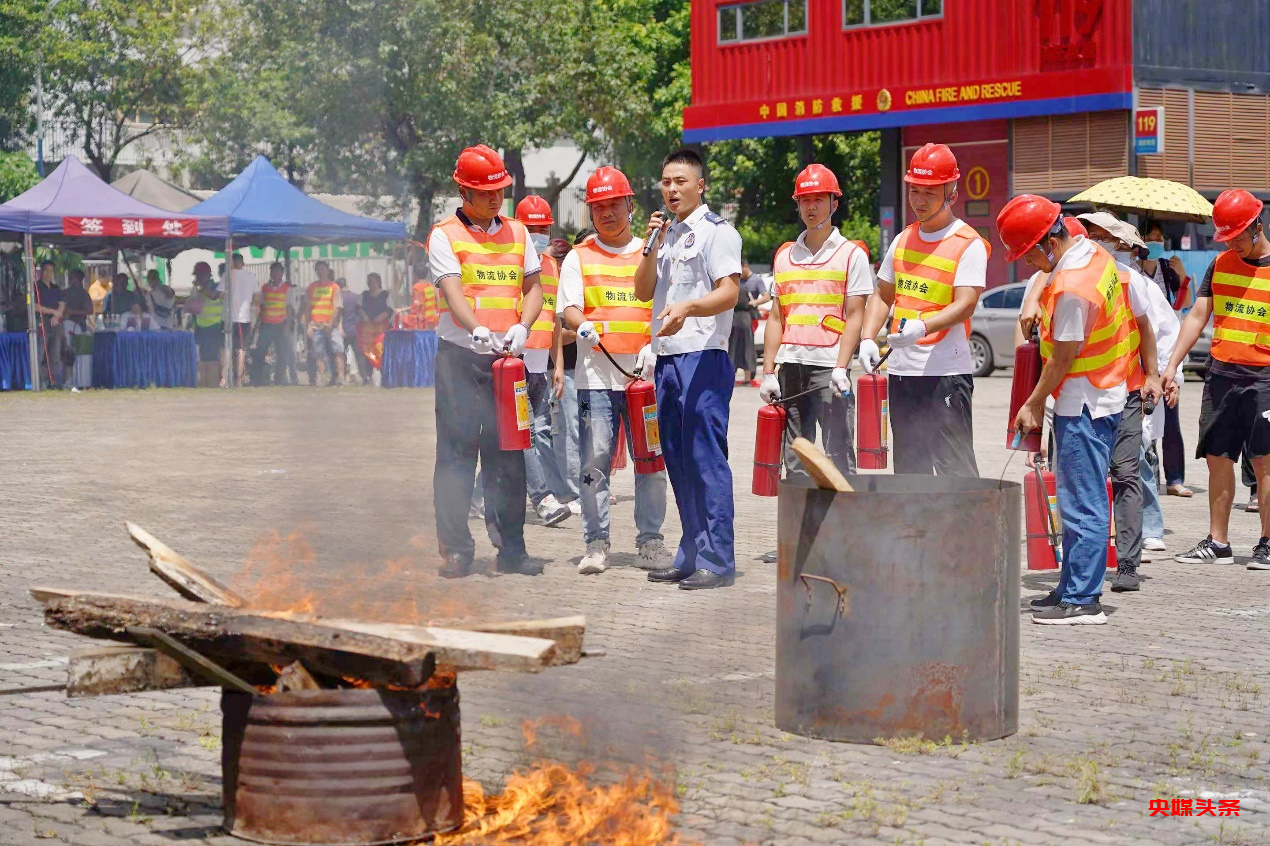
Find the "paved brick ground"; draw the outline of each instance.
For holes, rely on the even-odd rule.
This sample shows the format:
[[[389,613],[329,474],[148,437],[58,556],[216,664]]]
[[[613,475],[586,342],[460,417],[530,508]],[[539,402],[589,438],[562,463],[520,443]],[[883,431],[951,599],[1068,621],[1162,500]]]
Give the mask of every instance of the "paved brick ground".
[[[473,673],[462,680],[466,772],[492,786],[529,758],[520,740],[520,720],[567,712],[587,725],[585,742],[553,741],[548,751],[570,757],[674,764],[684,835],[705,844],[918,843],[1268,843],[1267,815],[1270,575],[1234,567],[1191,568],[1164,560],[1145,565],[1150,578],[1140,595],[1107,597],[1112,619],[1106,628],[1048,629],[1023,623],[1021,731],[1000,743],[878,747],[835,744],[786,735],[773,727],[774,567],[758,560],[774,544],[774,502],[748,495],[756,390],[738,393],[733,415],[740,579],[733,589],[696,595],[651,585],[631,566],[583,579],[573,568],[582,547],[576,520],[556,529],[528,528],[530,550],[549,559],[546,576],[533,579],[477,576],[458,586],[436,582],[430,501],[433,434],[430,391],[267,389],[3,397],[8,440],[0,551],[0,689],[57,683],[73,637],[45,629],[26,587],[40,582],[165,595],[121,529],[125,516],[146,526],[200,564],[273,604],[311,592],[319,610],[435,618],[464,613],[483,616],[587,614],[589,645],[605,647],[608,656],[533,677]],[[74,701],[54,692],[0,696],[0,845],[55,841],[92,846],[233,841],[219,833],[219,717],[216,692],[204,689]],[[984,474],[1000,475],[1007,455],[1000,447],[1009,382],[1000,375],[978,383],[979,457]],[[1240,818],[1150,818],[1151,798],[1240,798]],[[1192,501],[1166,500],[1170,549],[1188,545],[1204,530],[1206,507],[1201,495]],[[633,552],[630,471],[616,481],[615,559],[629,565]],[[1240,512],[1234,518],[1234,538],[1245,555],[1257,536],[1255,517]],[[1186,431],[1193,439],[1199,394],[1193,385],[1183,399]],[[1054,577],[1024,575],[1025,596],[1047,587]],[[1203,491],[1203,466],[1191,462],[1191,483]],[[490,546],[480,538],[481,561],[490,564]],[[673,510],[666,534],[677,539]]]

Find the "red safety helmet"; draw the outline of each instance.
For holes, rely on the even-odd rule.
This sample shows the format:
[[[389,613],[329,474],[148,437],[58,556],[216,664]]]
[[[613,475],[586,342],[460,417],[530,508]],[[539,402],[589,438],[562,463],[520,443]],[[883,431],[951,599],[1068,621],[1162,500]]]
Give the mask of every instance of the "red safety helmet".
[[[518,203],[515,213],[516,220],[525,225],[534,227],[549,226],[555,223],[550,205],[546,199],[540,196],[531,194],[527,196]]]
[[[1212,216],[1216,230],[1214,239],[1219,242],[1229,242],[1258,220],[1265,204],[1244,189],[1228,189],[1219,195],[1214,204]]]
[[[1055,202],[1034,194],[1023,194],[1012,199],[1003,207],[996,220],[999,237],[1007,249],[1007,261],[1015,262],[1053,231],[1061,213],[1061,207]]]
[[[960,179],[960,173],[955,156],[947,145],[927,143],[913,154],[903,181],[911,184],[931,186],[946,184]]]
[[[1070,237],[1074,237],[1079,236],[1088,237],[1089,234],[1087,229],[1081,221],[1074,217],[1063,217],[1063,224],[1067,231]]]
[[[617,168],[610,166],[601,166],[587,179],[585,203],[589,204],[609,199],[625,197],[633,197],[634,193],[626,176]]]
[[[454,181],[462,187],[476,190],[491,191],[505,188],[511,185],[513,180],[508,173],[501,157],[492,149],[483,144],[467,148],[459,155],[453,177]]]
[[[835,174],[828,168],[820,164],[812,163],[805,168],[797,175],[793,197],[795,199],[803,196],[826,193],[841,197],[842,192]]]

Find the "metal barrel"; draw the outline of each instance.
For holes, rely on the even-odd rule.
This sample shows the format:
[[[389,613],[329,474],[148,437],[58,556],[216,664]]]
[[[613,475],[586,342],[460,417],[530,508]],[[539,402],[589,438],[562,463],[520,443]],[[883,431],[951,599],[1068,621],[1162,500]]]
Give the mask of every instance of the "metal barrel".
[[[1005,737],[1018,730],[1020,486],[1013,482],[928,476],[865,475],[848,477],[856,492],[842,493],[814,488],[805,479],[783,481],[778,504],[779,563],[776,662],[776,725],[786,731],[823,739],[866,743],[896,737],[982,741]]]
[[[459,699],[457,686],[433,690],[397,691],[351,689],[290,692],[257,697],[227,690],[222,696],[225,830],[242,839],[283,846],[366,846],[410,842],[459,827],[463,820]]]

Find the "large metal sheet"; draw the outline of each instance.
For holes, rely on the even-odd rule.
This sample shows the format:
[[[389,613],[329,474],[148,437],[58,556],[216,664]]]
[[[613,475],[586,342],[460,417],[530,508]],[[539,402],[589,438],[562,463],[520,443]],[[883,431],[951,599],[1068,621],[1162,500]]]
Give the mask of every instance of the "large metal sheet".
[[[837,493],[790,481],[782,483],[778,508],[779,569],[776,662],[776,724],[783,730],[818,738],[865,743],[898,736],[979,741],[1001,738],[1018,730],[1020,487],[1017,483],[943,477],[871,475],[848,477],[856,492]]]

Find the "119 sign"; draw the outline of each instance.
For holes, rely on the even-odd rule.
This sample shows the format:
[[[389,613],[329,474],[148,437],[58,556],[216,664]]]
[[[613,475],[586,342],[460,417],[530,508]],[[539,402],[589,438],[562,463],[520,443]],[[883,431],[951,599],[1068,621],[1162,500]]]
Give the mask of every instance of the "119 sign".
[[[1153,107],[1136,109],[1134,113],[1134,151],[1137,155],[1160,154],[1164,153],[1164,107]]]

